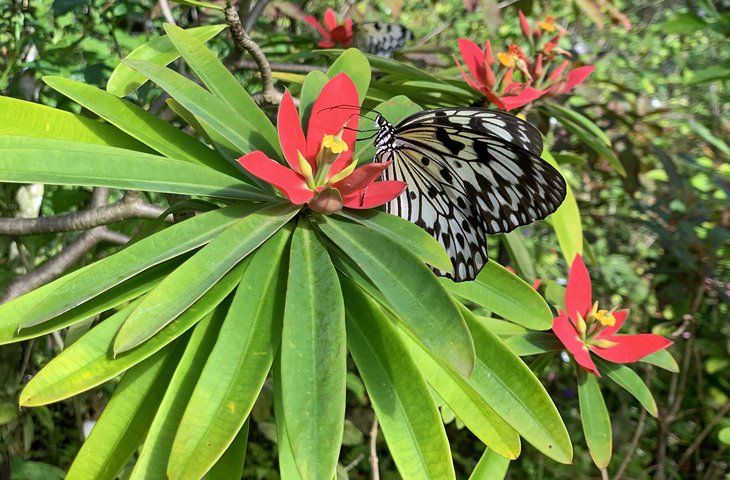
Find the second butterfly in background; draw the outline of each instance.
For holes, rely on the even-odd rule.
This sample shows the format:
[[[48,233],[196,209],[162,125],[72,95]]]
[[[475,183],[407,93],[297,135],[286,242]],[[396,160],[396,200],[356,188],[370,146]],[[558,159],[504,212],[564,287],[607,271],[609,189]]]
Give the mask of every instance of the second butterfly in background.
[[[364,52],[388,58],[392,57],[393,53],[402,49],[406,42],[413,38],[412,32],[407,28],[402,25],[394,23],[374,22],[355,24],[353,30],[353,46]]]

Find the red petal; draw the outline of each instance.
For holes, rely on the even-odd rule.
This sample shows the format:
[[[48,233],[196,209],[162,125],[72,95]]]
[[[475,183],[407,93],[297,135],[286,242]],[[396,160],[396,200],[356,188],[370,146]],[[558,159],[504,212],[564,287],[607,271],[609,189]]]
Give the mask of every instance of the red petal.
[[[344,46],[348,47],[351,45],[353,37],[353,21],[349,18],[345,20],[345,27],[348,38],[347,44]]]
[[[343,206],[356,209],[367,209],[376,207],[384,204],[395,198],[405,190],[406,186],[405,182],[395,181],[379,181],[371,184],[363,190],[356,191],[346,196],[343,195]]]
[[[349,147],[348,151],[342,153],[332,166],[331,171],[332,176],[348,164],[352,156],[359,118],[353,107],[359,107],[360,103],[357,90],[351,79],[345,73],[340,73],[328,82],[323,88],[313,106],[307,132],[307,147],[306,157],[313,166],[322,141],[325,134],[336,135],[345,124],[352,130],[345,130],[343,134],[343,140]],[[350,108],[335,108],[346,106]]]
[[[481,92],[483,88],[487,88],[483,84],[481,85],[478,83],[479,79],[476,80],[472,79],[470,75],[465,72],[461,64],[458,59],[459,58],[454,57],[458,68],[462,76],[469,86],[474,89]]]
[[[521,10],[518,10],[518,12],[519,20],[523,35],[529,40],[531,38],[532,34],[531,29],[527,20],[525,16]]]
[[[347,31],[345,26],[340,25],[336,27],[332,30],[331,35],[332,40],[338,44],[343,45],[349,40],[351,40],[351,35],[348,35]]]
[[[490,88],[484,87],[482,91],[489,101],[497,107],[498,109],[506,111],[508,110],[505,104],[499,96],[494,93]]]
[[[293,170],[300,173],[297,149],[304,154],[306,147],[306,141],[301,126],[298,113],[291,96],[288,90],[284,94],[278,112],[277,124],[280,144],[285,158]]]
[[[566,75],[567,82],[563,93],[565,93],[569,91],[576,86],[580,84],[595,70],[594,66],[582,66],[569,71]]]
[[[473,78],[478,82],[483,84],[484,82],[483,74],[484,70],[484,51],[477,46],[473,41],[466,39],[458,39],[458,43],[461,55],[462,58]]]
[[[328,40],[325,40],[320,42],[316,45],[321,48],[333,48],[337,45],[333,42]]]
[[[523,91],[518,95],[501,97],[501,99],[508,111],[521,107],[541,97],[544,93],[544,91],[538,90],[531,87],[525,87]],[[510,84],[509,87],[515,84]]]
[[[666,348],[672,344],[670,340],[655,334],[640,334],[636,335],[622,335],[606,337],[602,336],[600,337],[618,343],[616,346],[604,349],[593,346],[590,347],[592,351],[602,358],[611,362],[618,363],[629,363],[637,361],[646,356],[659,350]]]
[[[329,38],[329,32],[327,32],[321,24],[312,16],[307,16],[306,15],[305,20],[317,29],[321,35],[325,38]]]
[[[304,204],[312,198],[313,193],[307,186],[306,182],[299,174],[269,158],[265,154],[260,151],[254,151],[238,159],[238,163],[245,169],[253,175],[269,183],[275,187],[290,200],[293,204]]]
[[[577,254],[574,259],[570,270],[567,284],[565,298],[567,314],[574,324],[579,312],[585,318],[591,307],[592,293],[591,281],[586,267],[580,254]]]
[[[324,24],[327,29],[327,30],[332,31],[337,25],[337,21],[334,12],[331,7],[326,10],[326,12],[324,18]]]
[[[594,363],[590,357],[590,354],[572,323],[564,316],[554,317],[552,329],[558,338],[565,347],[573,356],[578,364],[585,369],[598,376],[600,375]]]
[[[368,186],[381,176],[382,172],[393,162],[388,160],[388,162],[372,163],[363,165],[357,168],[347,177],[333,185],[344,196],[351,194]]]
[[[612,326],[605,327],[598,336],[598,338],[605,338],[612,335],[618,331],[621,327],[628,316],[630,310],[626,309],[618,310],[613,313],[615,320],[615,324]]]
[[[551,72],[548,76],[548,80],[552,82],[556,82],[561,78],[564,71],[567,66],[568,66],[569,62],[568,60],[565,60],[562,64]]]

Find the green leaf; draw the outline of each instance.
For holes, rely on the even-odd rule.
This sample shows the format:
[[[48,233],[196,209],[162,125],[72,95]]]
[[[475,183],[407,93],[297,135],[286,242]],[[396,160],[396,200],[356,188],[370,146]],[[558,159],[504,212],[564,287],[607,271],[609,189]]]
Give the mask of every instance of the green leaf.
[[[473,282],[454,282],[450,279],[440,278],[441,282],[451,293],[470,301],[476,303],[510,321],[534,330],[545,330],[551,328],[553,320],[552,312],[543,298],[526,282],[491,259],[484,267]]]
[[[273,371],[274,407],[274,413],[276,424],[276,434],[279,468],[279,474],[281,479],[299,480],[302,478],[297,469],[291,447],[288,434],[285,418],[282,395],[281,366],[281,349],[279,349],[274,362]]]
[[[343,279],[342,286],[346,301],[348,347],[366,387],[369,397],[392,456],[402,478],[455,478],[449,443],[437,408],[429,392],[428,387],[400,339],[393,323],[383,313],[379,305],[365,295],[351,280]]]
[[[279,142],[271,143],[258,131],[259,127],[241,115],[231,106],[197,84],[172,70],[152,63],[138,60],[124,60],[127,65],[151,79],[184,107],[209,125],[238,148],[241,153],[248,153],[255,150],[260,150],[272,158],[281,158]]]
[[[730,446],[730,427],[723,427],[718,433],[718,440],[724,444]]]
[[[696,32],[702,30],[707,29],[709,25],[707,21],[692,12],[685,12],[676,15],[669,19],[662,25],[660,25],[661,30],[666,34],[686,34]]]
[[[506,338],[517,335],[522,335],[530,333],[530,331],[524,327],[515,324],[511,322],[500,319],[475,315],[475,319],[483,326],[499,337]]]
[[[238,170],[213,153],[209,148],[194,138],[184,133],[169,123],[133,104],[104,91],[83,83],[59,77],[46,76],[43,79],[46,84],[103,118],[120,129],[163,155],[172,159],[189,161],[200,165],[204,165],[228,175],[240,176]]]
[[[222,322],[226,315],[228,306],[227,302],[218,306],[213,314],[205,317],[195,325],[176,369],[167,386],[164,396],[161,400],[155,416],[150,426],[130,479],[165,478],[170,458],[170,452],[176,432],[183,432],[180,422],[191,395],[197,388],[196,384],[210,352],[218,337]],[[199,476],[188,478],[201,478]]]
[[[462,313],[466,319],[474,339],[477,357],[473,374],[466,382],[495,412],[530,443],[547,456],[561,463],[570,463],[572,456],[572,447],[567,430],[554,404],[540,382],[525,364],[513,353],[509,350],[499,338],[481,325],[467,309],[462,308]],[[429,380],[430,384],[438,391],[438,385]],[[458,410],[450,405],[455,412]]]
[[[116,147],[147,152],[152,150],[113,126],[104,124],[86,117],[35,103],[2,96],[0,96],[0,136],[24,136],[49,138]]]
[[[410,251],[376,230],[331,216],[320,220],[318,226],[325,235],[358,265],[382,293],[389,305],[406,327],[407,331],[426,347],[431,354],[466,377],[470,375],[474,362],[474,345],[465,324],[452,300],[430,270]]]
[[[171,478],[200,478],[231,445],[247,418],[259,394],[270,369],[280,340],[281,321],[286,290],[286,268],[285,255],[292,229],[282,228],[254,253],[234,296],[214,348],[210,354],[183,416],[172,449],[169,473]]]
[[[547,333],[532,332],[524,334],[512,336],[505,340],[505,345],[513,352],[519,356],[523,356],[534,355],[552,351],[558,351],[564,348],[562,344],[553,333]]]
[[[133,303],[97,325],[50,362],[29,382],[21,393],[19,402],[23,406],[35,406],[54,402],[69,397],[98,385],[118,375],[152,355],[176,339],[217,306],[237,285],[245,268],[246,260],[219,282],[167,328],[140,347],[116,357],[112,357],[111,345],[118,328],[138,302]]]
[[[497,480],[505,478],[510,464],[510,460],[497,454],[492,449],[487,449],[482,456],[468,480]]]
[[[20,412],[17,406],[13,403],[8,402],[0,403],[0,426],[7,424],[11,422],[17,418]]]
[[[228,207],[201,214],[177,224],[128,246],[119,252],[82,269],[61,278],[42,288],[46,292],[42,297],[32,292],[0,307],[0,313],[6,309],[12,308],[5,305],[23,305],[13,312],[22,321],[20,328],[26,328],[40,324],[60,314],[65,312],[149,268],[204,245],[243,216],[257,210],[261,206],[248,204]],[[30,298],[36,301],[37,305],[29,305]]]
[[[301,208],[285,202],[264,207],[246,216],[227,228],[155,287],[132,312],[121,327],[114,341],[114,351],[117,355],[141,344],[167,325],[196,301],[233,267],[289,221]]]
[[[686,83],[686,85],[695,85],[718,80],[725,80],[730,79],[730,66],[726,65],[713,65],[699,70],[693,70],[691,78]]]
[[[624,167],[611,147],[611,142],[606,133],[591,120],[577,112],[569,108],[558,105],[554,103],[547,103],[543,105],[547,110],[549,114],[556,118],[567,130],[574,134],[583,142],[600,156],[607,160],[612,166],[621,176],[626,177],[626,172]]]
[[[598,358],[595,359],[599,371],[605,374],[617,384],[637,399],[652,416],[657,417],[658,411],[656,403],[651,392],[639,375],[630,368],[624,365],[604,361]]]
[[[125,59],[131,59],[145,60],[164,66],[181,56],[166,36],[161,36],[151,40],[133,51]],[[119,97],[128,95],[148,80],[146,77],[136,72],[124,64],[120,64],[113,71],[107,83],[106,90]],[[215,36],[227,27],[226,25],[212,25],[188,29],[187,32],[202,41],[206,41]]]
[[[679,367],[676,361],[666,349],[662,349],[644,357],[639,361],[651,364],[674,373],[679,373]]]
[[[708,128],[704,125],[694,120],[690,120],[686,123],[690,129],[696,133],[701,138],[716,148],[727,157],[730,157],[730,146],[723,140],[717,136]]]
[[[399,217],[375,210],[341,210],[338,215],[366,226],[378,231],[413,251],[417,256],[430,265],[445,271],[452,271],[453,267],[449,255],[432,235],[416,225]]]
[[[50,298],[50,293],[61,283],[77,277],[83,271],[90,267],[70,273],[55,282],[43,286],[7,304],[0,306],[0,345],[38,337],[74,324],[90,319],[99,314],[135,298],[153,288],[162,278],[168,274],[180,263],[177,258],[160,265],[152,267],[125,281],[115,287],[68,311],[36,326],[20,329],[20,324],[25,315],[30,311],[43,299]],[[11,314],[6,310],[13,310]]]
[[[586,372],[581,367],[576,367],[578,378],[578,392],[582,425],[591,457],[598,468],[606,468],[610,462],[612,451],[612,439],[610,418],[601,392],[595,376]]]
[[[328,479],[334,478],[344,427],[347,357],[344,307],[339,281],[324,244],[306,219],[298,224],[292,241],[281,346],[281,381],[283,414],[292,454],[298,470],[303,478]]]
[[[226,450],[221,457],[202,479],[205,480],[219,480],[240,479],[243,474],[244,464],[247,448],[247,442],[249,431],[249,422],[246,421]]]
[[[534,266],[533,255],[528,251],[524,241],[524,233],[520,231],[512,231],[501,236],[500,239],[504,242],[503,244],[507,249],[510,258],[516,271],[530,283],[535,281],[537,277]]]
[[[327,72],[328,78],[333,78],[338,74],[342,72],[346,73],[354,83],[357,89],[360,103],[362,104],[366,96],[370,82],[371,74],[370,64],[364,54],[355,48],[349,48],[340,55],[331,66]]]
[[[569,185],[566,182],[566,196],[561,206],[550,216],[551,224],[555,232],[562,252],[565,259],[568,264],[572,264],[576,254],[583,254],[583,232],[579,209],[575,198]],[[560,171],[559,166],[550,152],[546,149],[542,153],[542,158]]]
[[[215,96],[230,105],[233,109],[258,128],[258,132],[267,140],[269,144],[278,148],[279,142],[277,131],[265,113],[261,110],[241,84],[233,75],[200,40],[186,31],[174,25],[166,24],[164,28],[169,38],[195,73]]]
[[[256,200],[272,200],[272,196],[246,184],[245,181],[190,162],[118,148],[84,143],[28,137],[0,136],[0,150],[4,151],[0,159],[0,182],[19,183],[41,183],[59,185],[101,187],[171,193],[186,195],[200,195],[224,198]]]
[[[329,81],[329,77],[323,72],[315,70],[306,74],[300,95],[299,115],[305,135],[308,127],[308,122],[310,117],[312,108],[321,91],[325,84]]]
[[[74,460],[66,478],[71,479],[114,479],[145,437],[149,424],[155,416],[159,403],[165,392],[164,387],[175,370],[181,347],[186,343],[181,341],[178,345],[169,347],[136,366],[126,373],[117,387],[110,401]]]

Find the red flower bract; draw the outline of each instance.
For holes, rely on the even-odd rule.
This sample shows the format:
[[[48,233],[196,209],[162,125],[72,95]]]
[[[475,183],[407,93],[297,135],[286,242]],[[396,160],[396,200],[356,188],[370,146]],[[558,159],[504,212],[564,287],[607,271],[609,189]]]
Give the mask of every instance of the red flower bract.
[[[353,39],[353,23],[351,19],[346,19],[344,24],[338,25],[334,12],[331,8],[327,8],[324,18],[324,26],[319,23],[314,16],[308,16],[304,19],[317,29],[322,36],[323,40],[318,43],[318,46],[322,48],[332,48],[337,46],[350,47]]]
[[[576,254],[569,274],[565,300],[567,313],[560,309],[558,317],[554,317],[553,331],[580,366],[595,375],[601,376],[590,355],[591,351],[605,360],[616,363],[629,363],[637,361],[654,352],[668,347],[672,342],[663,337],[653,334],[623,335],[615,335],[628,316],[629,310],[607,311],[598,309],[597,302],[593,303],[590,277],[581,256]]]
[[[376,181],[391,162],[372,163],[363,165],[357,168],[352,159],[358,121],[358,115],[352,111],[352,107],[359,104],[358,92],[351,79],[346,74],[341,73],[329,81],[323,88],[311,111],[306,138],[303,132],[296,107],[289,92],[285,93],[278,111],[278,131],[281,148],[289,168],[269,158],[261,151],[252,152],[237,160],[249,173],[271,184],[294,204],[308,204],[312,210],[326,214],[338,211],[343,207],[359,209],[374,208],[395,198],[405,189],[405,183],[397,181]],[[349,108],[336,108],[345,105]]]

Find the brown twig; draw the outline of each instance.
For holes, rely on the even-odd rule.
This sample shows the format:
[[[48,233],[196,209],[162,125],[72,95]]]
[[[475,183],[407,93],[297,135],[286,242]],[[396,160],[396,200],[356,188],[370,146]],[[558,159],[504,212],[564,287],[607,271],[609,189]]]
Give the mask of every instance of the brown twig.
[[[678,469],[681,469],[687,462],[692,454],[699,446],[708,434],[709,434],[719,421],[723,419],[728,412],[730,412],[730,401],[725,403],[711,420],[694,440],[680,458],[678,465]]]
[[[143,202],[133,194],[126,194],[123,201],[111,205],[107,205],[79,212],[48,217],[38,218],[0,218],[0,235],[24,235],[76,231],[87,230],[91,228],[132,218],[138,218],[155,219],[164,213],[164,209],[160,207]]]
[[[126,244],[130,238],[126,235],[112,231],[101,225],[85,232],[67,246],[57,255],[32,272],[14,278],[0,298],[0,303],[4,303],[10,300],[45,284],[59,277],[72,265],[77,262],[90,250],[96,245],[104,241],[117,244]]]
[[[324,72],[327,72],[327,67],[316,65],[297,64],[275,63],[269,63],[270,67],[272,71],[277,71],[289,73],[303,73],[305,74],[316,70]],[[233,65],[235,69],[258,70],[258,64],[252,60],[240,59]]]
[[[243,27],[237,10],[229,4],[225,9],[225,17],[235,44],[250,54],[256,63],[262,78],[262,91],[251,96],[260,105],[264,103],[275,105],[280,104],[283,94],[275,89],[272,75],[271,67],[266,57],[261,49],[251,38],[246,32]]]
[[[165,19],[169,23],[173,25],[177,25],[172,13],[170,6],[167,0],[158,0],[158,4]]]
[[[374,416],[372,426],[369,433],[370,439],[370,452],[369,461],[371,466],[372,472],[372,480],[378,480],[380,479],[378,467],[379,460],[377,454],[377,445],[378,425],[379,427],[377,416]]]
[[[646,414],[646,410],[642,409],[636,428],[628,449],[618,469],[612,480],[620,480],[629,464],[635,452],[644,429]]]

